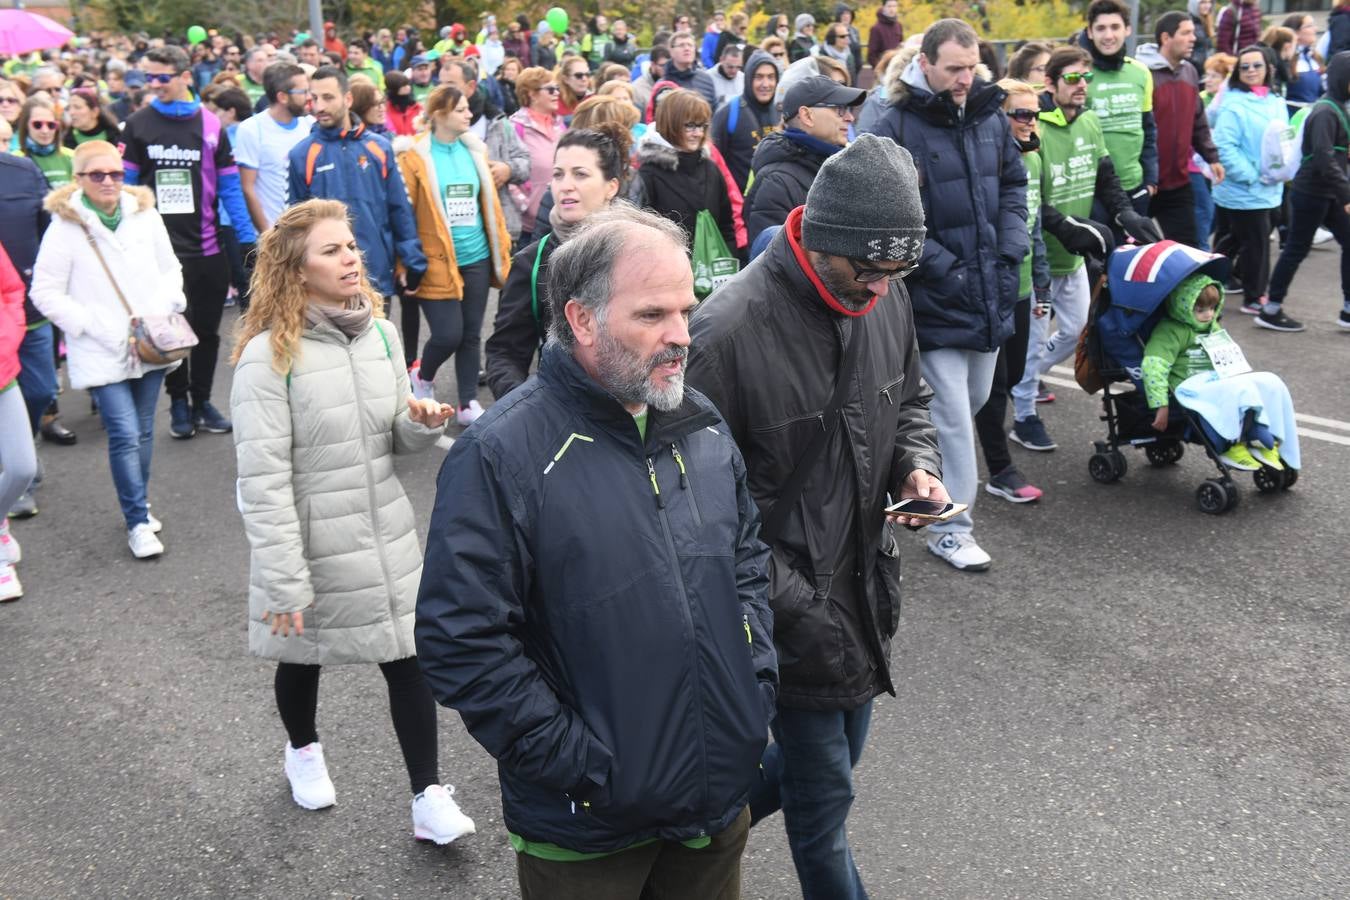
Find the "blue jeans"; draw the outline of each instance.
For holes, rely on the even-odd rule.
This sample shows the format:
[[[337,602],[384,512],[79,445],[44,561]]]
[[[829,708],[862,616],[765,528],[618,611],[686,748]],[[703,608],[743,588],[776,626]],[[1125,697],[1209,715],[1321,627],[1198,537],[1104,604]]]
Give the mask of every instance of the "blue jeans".
[[[139,524],[148,522],[147,492],[150,473],[153,442],[153,418],[166,371],[161,369],[147,373],[140,377],[92,388],[108,438],[109,461],[115,488],[128,530]]]
[[[1210,248],[1209,239],[1213,229],[1215,214],[1215,205],[1212,197],[1210,184],[1203,174],[1192,171],[1189,176],[1191,183],[1194,203],[1197,237],[1196,247],[1207,252]]]
[[[750,798],[752,825],[782,808],[787,835],[804,900],[867,900],[848,842],[846,820],[854,795],[851,772],[860,758],[870,723],[872,700],[852,711],[816,711],[779,707],[772,728],[774,741],[766,750],[762,761],[763,779],[752,788]]]
[[[55,338],[53,326],[48,322],[26,332],[19,350],[19,356],[21,369],[18,378],[19,388],[22,392],[33,432],[37,432],[42,416],[57,396],[59,386],[54,357]]]

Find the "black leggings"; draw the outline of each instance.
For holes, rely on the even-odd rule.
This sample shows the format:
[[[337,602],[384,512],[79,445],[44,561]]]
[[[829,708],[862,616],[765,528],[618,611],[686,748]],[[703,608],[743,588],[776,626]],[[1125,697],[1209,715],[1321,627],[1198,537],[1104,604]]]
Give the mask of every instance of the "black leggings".
[[[1216,207],[1216,232],[1223,236],[1216,240],[1215,250],[1239,262],[1238,270],[1245,303],[1255,303],[1267,292],[1270,270],[1270,241],[1273,209],[1239,210]]]
[[[1028,351],[1031,299],[1024,299],[1017,303],[1014,310],[1014,332],[1000,348],[990,392],[986,403],[975,415],[975,424],[990,476],[997,475],[1013,464],[1007,441],[1006,414],[1010,389],[1022,380]]]
[[[430,785],[439,783],[438,744],[435,702],[415,656],[379,664],[388,686],[391,716],[409,775],[412,792],[418,795]],[[317,741],[316,716],[321,666],[281,662],[277,666],[274,683],[278,710],[292,747],[300,748]]]
[[[419,377],[431,382],[441,365],[454,356],[459,406],[465,406],[477,397],[481,350],[481,334],[490,287],[491,260],[485,260],[459,268],[464,284],[462,299],[425,301],[419,303],[431,332],[422,350]]]
[[[219,330],[230,277],[229,263],[224,252],[208,256],[181,259],[184,290],[187,302],[186,317],[198,339],[198,343],[179,367],[169,372],[165,380],[166,391],[173,400],[190,400],[197,407],[210,401],[220,343]]]
[[[417,350],[419,341],[420,323],[420,302],[418,298],[402,292],[399,296],[400,302],[400,320],[406,367],[411,369],[413,364],[417,359]]]

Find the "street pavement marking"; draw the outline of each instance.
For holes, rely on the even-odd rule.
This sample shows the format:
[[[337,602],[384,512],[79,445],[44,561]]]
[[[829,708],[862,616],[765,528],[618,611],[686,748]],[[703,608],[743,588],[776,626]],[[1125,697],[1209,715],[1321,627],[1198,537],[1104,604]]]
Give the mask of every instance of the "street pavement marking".
[[[1298,430],[1300,436],[1346,446],[1350,446],[1350,434],[1343,435],[1301,426]],[[1350,423],[1296,412],[1295,417],[1300,423],[1315,425],[1350,432]],[[1064,366],[1052,366],[1051,371],[1070,377],[1056,377],[1048,374],[1041,377],[1046,382],[1058,386],[1080,390],[1079,386],[1073,378],[1073,370]]]

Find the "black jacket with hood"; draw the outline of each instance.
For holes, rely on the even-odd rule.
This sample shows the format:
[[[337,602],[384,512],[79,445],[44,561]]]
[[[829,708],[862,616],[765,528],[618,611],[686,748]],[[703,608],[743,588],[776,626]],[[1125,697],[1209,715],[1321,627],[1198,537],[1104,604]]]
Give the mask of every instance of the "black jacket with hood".
[[[707,210],[711,213],[728,248],[734,252],[737,245],[732,207],[725,180],[720,170],[710,157],[706,144],[701,151],[677,151],[652,127],[646,132],[638,146],[639,168],[629,187],[628,199],[637,206],[652,210],[682,227],[692,243],[698,211]]]
[[[549,231],[514,254],[506,281],[499,294],[498,307],[492,333],[485,343],[485,368],[488,386],[498,401],[528,379],[530,367],[546,336],[551,323],[551,308],[547,294],[548,269],[550,257],[563,241]]]
[[[777,77],[778,68],[772,56],[756,49],[745,67],[745,85],[742,96],[736,102],[738,106],[735,132],[728,134],[732,103],[725,104],[713,116],[710,138],[721,154],[741,191],[745,192],[756,149],[763,138],[782,127],[775,96],[762,105],[754,98],[753,81],[756,71],[770,66]]]
[[[842,148],[830,146],[795,129],[773,133],[762,140],[753,157],[754,180],[745,199],[745,219],[748,239],[752,247],[759,234],[769,227],[783,225],[792,210],[804,204],[811,184],[825,159]],[[826,152],[828,146],[832,152]]]
[[[1350,203],[1350,163],[1347,158],[1350,136],[1345,126],[1345,120],[1350,114],[1350,52],[1333,56],[1328,66],[1326,101],[1313,103],[1303,125],[1303,158],[1291,186],[1293,190],[1310,195],[1333,198],[1340,207]],[[1340,114],[1332,107],[1331,102],[1340,107]]]
[[[440,471],[417,608],[416,643],[421,667],[438,701],[459,711],[469,732],[498,762],[505,825],[512,834],[582,852],[610,852],[653,838],[679,842],[718,833],[739,814],[756,779],[775,701],[776,663],[767,601],[768,549],[758,538],[759,518],[747,482],[745,462],[712,403],[691,389],[674,412],[650,411],[644,440],[631,415],[558,344],[548,345],[537,375],[492,408],[454,443]]]
[[[806,445],[822,426],[822,414],[832,396],[846,341],[862,341],[839,424],[832,431],[771,549],[769,600],[774,612],[774,638],[779,660],[779,705],[814,710],[853,710],[883,691],[895,693],[888,659],[900,612],[898,547],[883,514],[888,494],[896,498],[906,477],[917,468],[941,476],[936,434],[926,411],[932,394],[921,377],[914,325],[904,285],[897,280],[871,310],[861,316],[845,315],[830,308],[800,246],[801,212],[799,208],[760,256],[702,303],[692,316],[688,383],[706,393],[721,412],[746,460],[750,493],[764,514],[771,510]]]

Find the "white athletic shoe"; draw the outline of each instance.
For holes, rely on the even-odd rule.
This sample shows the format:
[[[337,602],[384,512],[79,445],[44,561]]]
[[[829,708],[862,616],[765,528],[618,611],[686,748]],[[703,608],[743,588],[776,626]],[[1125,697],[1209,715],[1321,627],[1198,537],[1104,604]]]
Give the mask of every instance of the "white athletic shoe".
[[[414,837],[420,841],[430,841],[440,845],[448,844],[459,838],[476,832],[474,821],[460,810],[453,798],[454,786],[432,785],[412,800],[412,813]]]
[[[983,571],[989,569],[992,561],[990,556],[977,544],[972,534],[965,532],[952,532],[935,536],[927,541],[927,546],[930,551],[957,569],[963,571]]]
[[[20,599],[23,595],[23,589],[13,566],[8,563],[0,562],[0,603]]]
[[[21,561],[22,557],[20,545],[10,532],[8,518],[0,518],[0,564],[7,563],[11,565],[16,565]]]
[[[152,525],[148,523],[140,523],[128,531],[128,543],[133,556],[138,559],[147,559],[161,556],[165,550],[164,546],[154,532]]]
[[[468,406],[460,408],[456,414],[456,418],[459,425],[467,427],[475,422],[486,412],[476,399],[469,402]]]
[[[416,366],[409,370],[409,377],[412,391],[414,398],[421,400],[425,399],[435,401],[434,390],[434,382],[423,380],[420,376],[420,366]]]
[[[149,525],[152,532],[157,535],[161,533],[163,529],[163,523],[159,520],[151,513],[147,511],[147,524]]]
[[[316,742],[296,750],[288,741],[285,748],[284,770],[289,782],[294,802],[306,810],[317,810],[335,805],[335,787],[328,773],[321,744]]]
[[[1333,239],[1334,235],[1328,230],[1319,226],[1315,232],[1312,242],[1315,245],[1323,244]]]

